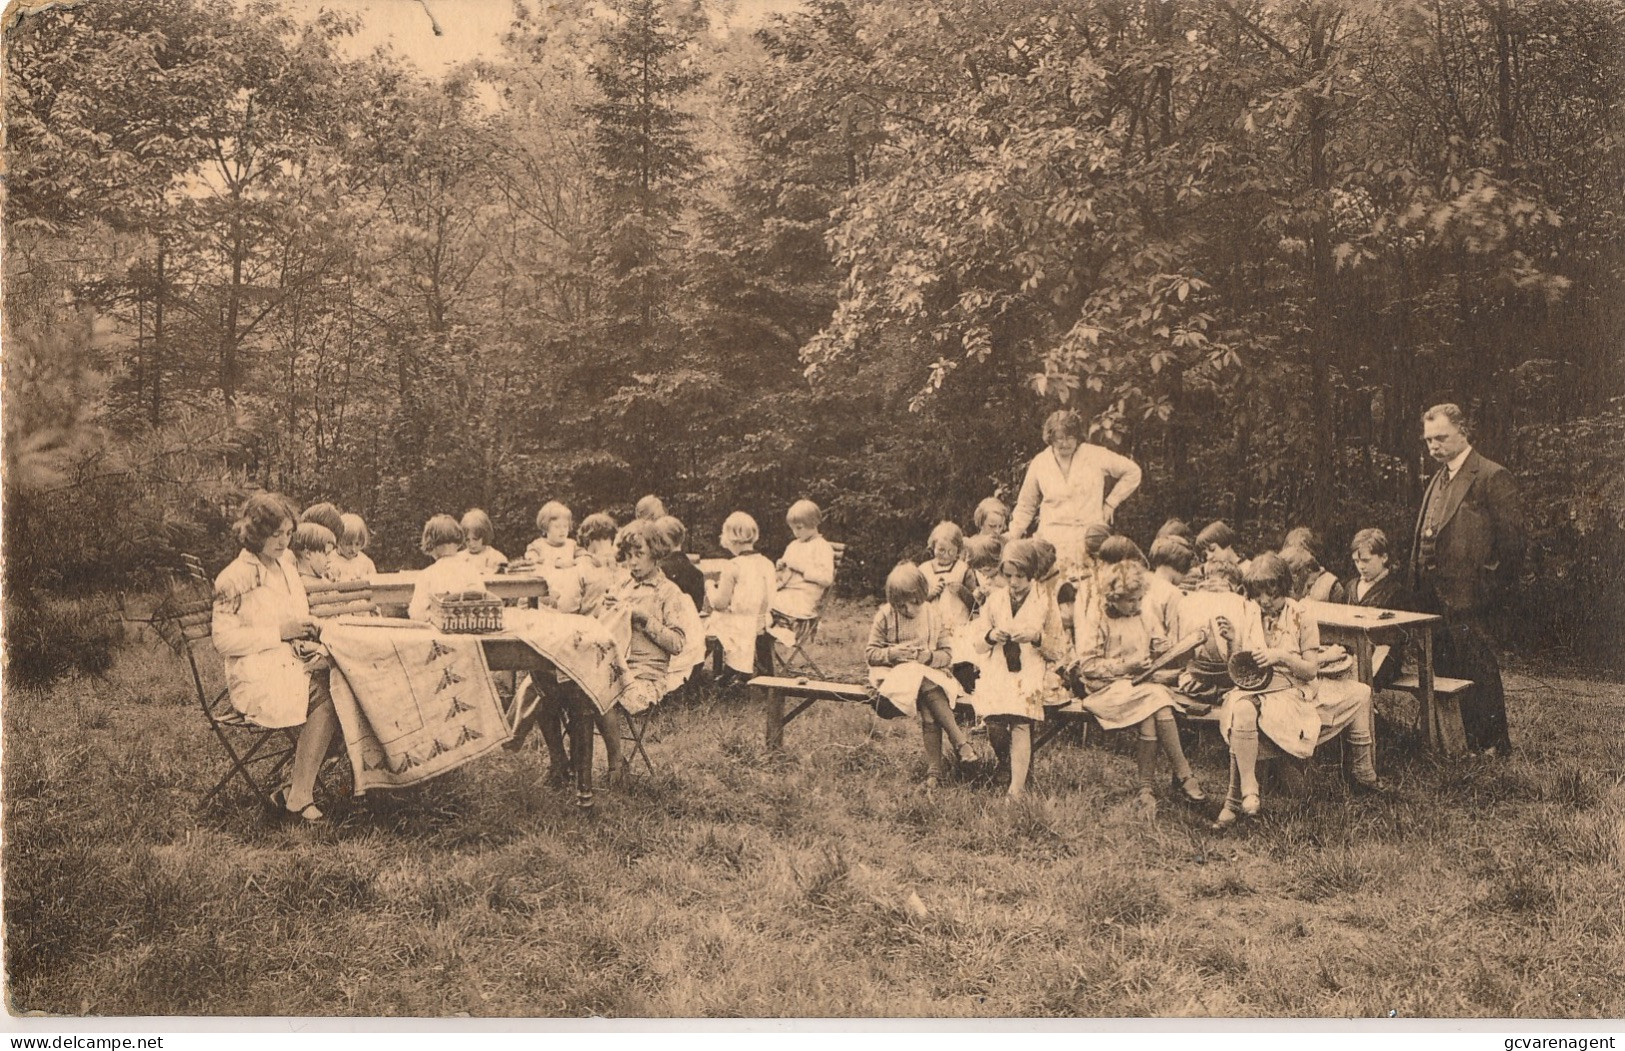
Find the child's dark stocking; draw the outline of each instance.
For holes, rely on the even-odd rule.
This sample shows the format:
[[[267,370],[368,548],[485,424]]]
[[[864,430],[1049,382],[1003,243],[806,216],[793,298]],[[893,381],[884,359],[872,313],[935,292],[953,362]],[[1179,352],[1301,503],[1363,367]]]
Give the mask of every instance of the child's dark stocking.
[[[544,742],[549,758],[549,783],[558,787],[567,786],[569,779],[569,761],[566,753],[563,711],[558,699],[549,692],[539,690],[540,696],[539,705],[534,717]]]
[[[933,781],[942,777],[944,773],[942,746],[943,731],[930,711],[922,695],[918,708],[918,713],[922,735],[922,741],[928,764],[928,777]]]
[[[1011,760],[1011,734],[1008,722],[1001,718],[991,717],[986,720],[988,731],[989,741],[999,766],[1008,768]]]
[[[968,739],[964,731],[955,720],[953,711],[946,695],[938,686],[924,686],[920,695],[920,704],[922,713],[928,711],[941,731],[946,734],[953,751],[964,761],[975,761],[975,750],[969,750]]]
[[[1156,731],[1156,720],[1154,714],[1142,721],[1137,728],[1136,755],[1136,765],[1139,783],[1139,791],[1142,796],[1154,796],[1154,792],[1158,743]]]

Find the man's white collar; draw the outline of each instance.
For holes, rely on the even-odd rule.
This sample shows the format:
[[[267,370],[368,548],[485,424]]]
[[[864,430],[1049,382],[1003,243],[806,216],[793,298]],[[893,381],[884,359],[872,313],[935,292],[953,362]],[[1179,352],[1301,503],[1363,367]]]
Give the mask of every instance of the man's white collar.
[[[1452,480],[1461,470],[1466,460],[1470,455],[1473,448],[1469,445],[1446,465],[1448,472],[1446,478],[1447,481]]]

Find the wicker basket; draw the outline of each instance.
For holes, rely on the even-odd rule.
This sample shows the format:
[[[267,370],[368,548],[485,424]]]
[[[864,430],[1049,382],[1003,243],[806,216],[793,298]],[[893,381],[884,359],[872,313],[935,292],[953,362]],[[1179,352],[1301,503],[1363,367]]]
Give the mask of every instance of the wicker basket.
[[[445,633],[485,633],[499,631],[503,628],[501,600],[483,591],[431,594],[427,620],[432,626]]]

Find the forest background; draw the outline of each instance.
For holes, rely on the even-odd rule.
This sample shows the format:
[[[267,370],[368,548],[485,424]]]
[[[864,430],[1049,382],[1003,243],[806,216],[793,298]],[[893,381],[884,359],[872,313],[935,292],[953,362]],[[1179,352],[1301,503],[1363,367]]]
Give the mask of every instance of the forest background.
[[[160,580],[191,550],[218,566],[233,554],[227,526],[245,492],[260,486],[364,514],[380,568],[414,568],[424,519],[484,506],[506,551],[522,551],[542,500],[626,516],[639,494],[659,492],[705,551],[728,511],[751,511],[776,552],[788,503],[805,495],[826,509],[826,534],[850,544],[842,587],[869,594],[898,557],[921,557],[928,529],[996,492],[1011,501],[1047,411],[1069,404],[1147,472],[1118,525],[1143,541],[1166,515],[1233,521],[1256,550],[1299,523],[1322,529],[1335,570],[1355,529],[1382,525],[1403,554],[1427,469],[1418,440],[1420,408],[1456,399],[1479,421],[1475,444],[1518,475],[1532,540],[1506,643],[1618,670],[1625,661],[1625,327],[1622,323],[1622,6],[1605,0],[942,0],[932,3],[814,0],[747,33],[714,31],[719,7],[704,0],[519,1],[499,53],[432,78],[386,50],[356,58],[341,45],[357,25],[333,13],[302,20],[263,0],[96,0],[12,16],[5,30],[5,623],[12,678],[34,681],[106,659],[105,623],[85,607]]]

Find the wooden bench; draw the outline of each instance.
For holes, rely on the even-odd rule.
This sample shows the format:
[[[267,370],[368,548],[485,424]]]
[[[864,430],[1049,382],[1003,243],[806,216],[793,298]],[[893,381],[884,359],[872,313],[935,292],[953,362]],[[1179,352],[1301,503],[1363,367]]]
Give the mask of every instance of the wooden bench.
[[[1436,697],[1455,697],[1474,686],[1474,681],[1435,675],[1433,688]],[[1418,675],[1402,675],[1386,688],[1419,694],[1422,688]]]
[[[870,704],[872,695],[869,687],[861,684],[766,675],[758,675],[749,681],[750,687],[762,691],[767,748],[772,751],[783,751],[783,727],[819,700]],[[787,715],[785,705],[787,700],[800,701]]]

